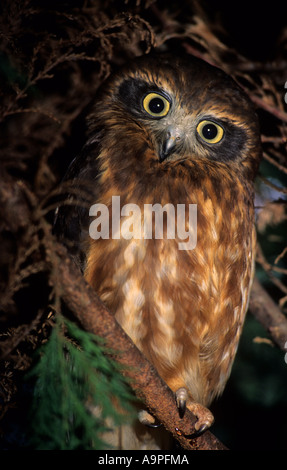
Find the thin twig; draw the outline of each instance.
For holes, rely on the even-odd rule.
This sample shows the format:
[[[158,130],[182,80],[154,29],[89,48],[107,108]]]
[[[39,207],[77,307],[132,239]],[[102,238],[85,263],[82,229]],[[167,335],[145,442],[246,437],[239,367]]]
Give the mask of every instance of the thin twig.
[[[273,283],[275,285],[285,294],[287,294],[287,288],[278,278],[273,275],[272,271],[278,270],[278,268],[273,266],[269,263],[268,262],[265,257],[262,249],[259,243],[257,243],[257,257],[256,261],[261,264],[261,265],[270,279]]]
[[[250,311],[264,327],[269,333],[272,339],[277,346],[284,351],[286,351],[287,331],[287,319],[266,291],[261,285],[257,278],[255,278],[251,292],[249,308]]]
[[[287,174],[287,168],[285,166],[281,165],[269,155],[265,152],[263,152],[263,155],[264,159],[271,163],[275,166],[281,171],[282,171]]]

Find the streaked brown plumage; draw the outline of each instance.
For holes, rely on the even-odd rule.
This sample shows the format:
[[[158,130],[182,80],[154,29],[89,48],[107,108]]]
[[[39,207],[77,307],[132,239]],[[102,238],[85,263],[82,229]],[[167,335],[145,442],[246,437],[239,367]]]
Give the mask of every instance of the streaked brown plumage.
[[[139,348],[155,366],[161,376],[174,392],[182,388],[188,390],[187,405],[198,414],[200,427],[211,424],[211,417],[192,403],[209,406],[213,399],[222,392],[231,370],[247,308],[252,279],[255,244],[253,196],[253,183],[260,157],[260,143],[257,118],[248,99],[239,87],[223,72],[193,57],[179,58],[169,55],[143,57],[134,61],[109,79],[102,88],[89,118],[89,139],[81,156],[74,162],[67,178],[75,178],[75,184],[82,180],[91,186],[90,203],[102,203],[111,208],[112,196],[120,196],[121,204],[133,203],[142,208],[144,204],[197,204],[197,246],[192,250],[178,250],[179,239],[111,239],[92,240],[86,231],[91,220],[84,209],[60,211],[58,222],[64,235],[78,242],[81,235],[81,249],[84,254],[84,268],[85,277]],[[168,102],[162,116],[156,109],[157,100],[146,110],[144,100],[151,93]],[[206,138],[217,133],[216,140],[224,130],[218,143]],[[211,125],[200,135],[200,123]],[[143,226],[143,215],[137,222]],[[151,114],[151,107],[159,114]]]

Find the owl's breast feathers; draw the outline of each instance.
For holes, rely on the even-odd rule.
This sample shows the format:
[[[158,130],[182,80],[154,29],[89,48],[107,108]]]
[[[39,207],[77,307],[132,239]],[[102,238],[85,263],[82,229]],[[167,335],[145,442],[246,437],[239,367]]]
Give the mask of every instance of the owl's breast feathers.
[[[119,152],[120,142],[114,141],[110,147],[118,150],[114,154],[133,153],[130,158],[115,161],[112,152],[102,151],[99,157],[100,175],[97,184],[97,201],[111,208],[112,196],[120,196],[122,205],[130,203],[135,204],[142,210],[136,224],[144,226],[144,204],[174,205],[185,204],[186,209],[191,204],[197,204],[197,244],[192,250],[180,250],[178,233],[174,239],[125,238],[89,240],[85,276],[134,342],[155,365],[159,373],[172,389],[176,389],[181,383],[189,389],[195,400],[207,405],[222,391],[229,375],[240,335],[247,307],[253,271],[254,236],[253,219],[253,186],[237,170],[219,162],[194,161],[190,159],[180,162],[168,162],[161,164],[154,158],[149,146],[139,142],[138,148],[127,146]],[[190,223],[186,212],[186,229],[194,230]],[[112,215],[109,210],[110,229]]]

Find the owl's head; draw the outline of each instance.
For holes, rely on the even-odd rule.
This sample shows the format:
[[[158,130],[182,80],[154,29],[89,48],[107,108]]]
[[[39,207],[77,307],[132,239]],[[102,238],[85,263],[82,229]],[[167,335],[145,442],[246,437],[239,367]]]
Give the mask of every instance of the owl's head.
[[[243,170],[249,177],[253,177],[257,169],[260,156],[260,138],[257,118],[251,102],[241,88],[223,71],[189,55],[183,58],[166,54],[156,54],[138,58],[109,78],[102,88],[91,118],[91,129],[100,125],[117,143],[127,149],[134,146],[135,165],[139,155],[138,149],[146,145],[152,150],[149,154],[155,165],[168,165],[175,162],[194,161],[217,162],[227,165],[232,164]]]

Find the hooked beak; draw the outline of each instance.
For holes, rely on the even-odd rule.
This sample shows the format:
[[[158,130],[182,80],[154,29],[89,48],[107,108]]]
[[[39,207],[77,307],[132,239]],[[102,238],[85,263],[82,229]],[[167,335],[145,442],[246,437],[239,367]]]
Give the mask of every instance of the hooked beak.
[[[182,132],[177,127],[173,126],[169,126],[166,130],[162,141],[160,147],[159,154],[159,158],[160,162],[164,161],[166,158],[177,150],[179,145],[182,141],[182,136],[183,138]]]

